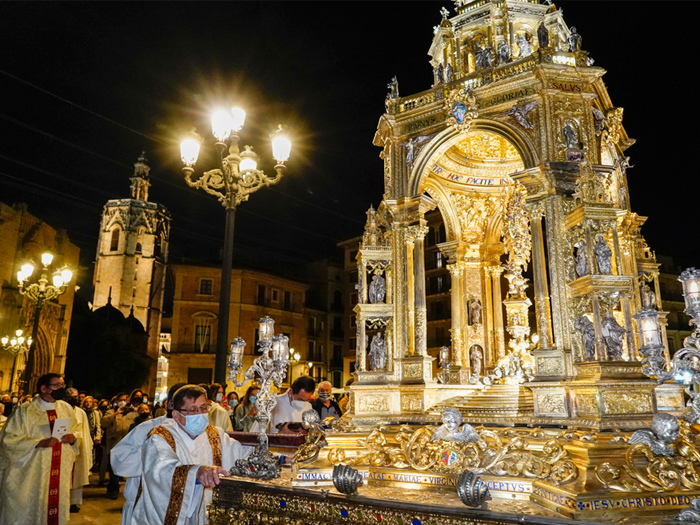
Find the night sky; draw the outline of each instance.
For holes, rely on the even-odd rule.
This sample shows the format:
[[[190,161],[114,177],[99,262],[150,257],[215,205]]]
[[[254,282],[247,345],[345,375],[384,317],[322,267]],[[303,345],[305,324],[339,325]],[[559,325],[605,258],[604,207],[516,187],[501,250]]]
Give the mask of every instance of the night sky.
[[[427,53],[442,5],[452,8],[452,2],[314,2],[66,2],[3,3],[0,21],[0,90],[2,96],[0,159],[0,200],[6,203],[28,202],[30,211],[55,227],[66,228],[72,241],[80,247],[85,267],[94,259],[102,206],[108,199],[129,197],[129,177],[140,151],[145,150],[152,170],[150,200],[166,205],[172,215],[171,260],[216,261],[223,240],[224,210],[214,198],[186,186],[180,168],[179,141],[193,127],[209,141],[203,148],[213,151],[208,118],[211,107],[240,105],[249,112],[240,145],[251,144],[262,157],[260,167],[273,174],[268,135],[280,122],[289,129],[294,143],[287,173],[279,185],[256,192],[236,213],[235,262],[289,270],[305,261],[340,254],[336,242],[361,234],[367,208],[380,202],[383,189],[381,151],[370,143],[383,110],[387,82],[397,74],[402,97],[429,88],[433,79]],[[605,80],[614,105],[625,107],[624,126],[637,143],[627,151],[635,168],[628,170],[633,211],[650,217],[643,231],[655,252],[676,257],[679,263],[700,264],[695,234],[699,169],[695,166],[698,113],[696,102],[697,39],[694,25],[700,12],[697,2],[622,2],[589,0],[557,2],[570,26],[576,27],[596,64],[608,70]],[[214,168],[214,161],[201,154],[197,170]]]

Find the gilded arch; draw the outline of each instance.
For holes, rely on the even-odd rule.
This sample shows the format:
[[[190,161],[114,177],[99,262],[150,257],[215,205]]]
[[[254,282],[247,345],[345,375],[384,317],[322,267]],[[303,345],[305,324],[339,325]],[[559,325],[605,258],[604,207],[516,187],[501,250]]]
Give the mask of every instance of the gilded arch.
[[[409,176],[408,195],[416,195],[420,193],[420,189],[427,174],[431,162],[436,158],[464,139],[465,135],[452,128],[448,127],[433,138],[421,151],[417,157]],[[474,119],[469,134],[476,133],[480,131],[490,133],[499,136],[512,145],[519,155],[523,165],[523,170],[538,167],[540,163],[537,149],[530,139],[518,129],[506,123],[489,119]]]

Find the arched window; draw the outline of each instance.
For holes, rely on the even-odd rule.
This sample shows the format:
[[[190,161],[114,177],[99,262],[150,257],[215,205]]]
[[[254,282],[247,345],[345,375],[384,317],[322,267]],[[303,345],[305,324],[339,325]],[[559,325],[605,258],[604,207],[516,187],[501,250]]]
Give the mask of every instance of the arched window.
[[[110,247],[110,251],[118,251],[119,247],[120,232],[119,228],[116,228],[112,231]]]
[[[135,254],[141,254],[142,252],[142,247],[141,243],[136,243],[135,250]]]

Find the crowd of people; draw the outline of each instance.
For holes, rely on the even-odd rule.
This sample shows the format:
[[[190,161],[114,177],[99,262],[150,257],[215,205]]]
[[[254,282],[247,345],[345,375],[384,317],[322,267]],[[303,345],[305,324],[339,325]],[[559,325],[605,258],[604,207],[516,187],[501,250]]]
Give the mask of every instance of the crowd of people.
[[[211,491],[237,460],[246,456],[253,450],[235,440],[235,432],[259,432],[255,402],[260,387],[250,385],[241,399],[236,391],[225,392],[224,386],[215,383],[195,385],[180,383],[173,385],[162,402],[153,403],[143,390],[137,389],[130,393],[120,392],[109,399],[98,399],[85,392],[66,387],[63,377],[57,374],[46,374],[37,380],[37,395],[20,397],[11,393],[0,395],[0,524],[59,524],[67,522],[71,513],[80,512],[83,487],[89,484],[89,472],[95,473],[99,486],[106,486],[106,497],[117,500],[122,480],[125,503],[122,513],[122,524],[163,523],[176,508],[188,518],[177,523],[204,524],[206,504],[211,500]],[[315,409],[321,421],[339,418],[347,408],[348,395],[335,401],[329,381],[316,384],[312,377],[304,376],[295,380],[287,391],[279,394],[266,431],[270,433],[301,433],[302,413]]]

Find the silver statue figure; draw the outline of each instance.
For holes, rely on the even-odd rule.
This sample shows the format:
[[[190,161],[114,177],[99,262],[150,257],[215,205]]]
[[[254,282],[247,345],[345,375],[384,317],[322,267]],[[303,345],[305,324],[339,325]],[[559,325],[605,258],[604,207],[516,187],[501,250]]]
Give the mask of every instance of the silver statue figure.
[[[577,32],[576,28],[572,26],[571,29],[570,34],[568,38],[569,51],[572,52],[580,51],[581,49],[582,40],[581,36]]]
[[[586,256],[586,243],[583,241],[579,241],[573,246],[576,248],[575,261],[575,269],[577,277],[582,277],[589,274],[588,262]]]
[[[459,410],[455,408],[445,408],[442,414],[442,425],[436,429],[432,436],[431,441],[436,441],[471,442],[478,442],[478,433],[471,425],[467,424],[462,425],[462,416]]]
[[[510,62],[511,57],[509,45],[503,40],[500,40],[498,47],[497,52],[499,64],[504,64]]]
[[[607,275],[612,275],[612,252],[610,248],[602,235],[598,235],[594,249],[596,259],[596,263],[600,274]]]
[[[469,317],[469,325],[480,325],[482,322],[482,307],[481,302],[478,298],[472,297],[469,301],[468,305]]]
[[[525,35],[517,34],[515,38],[518,48],[520,57],[524,57],[529,56],[532,52],[532,48]]]
[[[383,303],[385,299],[386,289],[385,279],[379,274],[375,274],[370,284],[368,292],[369,299],[370,304]]]
[[[679,439],[679,423],[676,417],[670,414],[664,413],[658,413],[653,416],[652,421],[651,429],[645,429],[636,431],[629,439],[629,444],[643,443],[647,445],[655,455],[670,456],[675,455],[675,450],[672,445]]]
[[[549,32],[544,23],[545,22],[541,22],[537,29],[537,36],[540,48],[545,48],[549,47]]]
[[[595,332],[594,325],[586,315],[581,315],[576,321],[574,327],[581,332],[583,343],[583,356],[585,360],[595,360]]]
[[[470,358],[470,362],[472,370],[472,373],[469,378],[469,384],[478,384],[481,377],[483,358],[483,351],[480,345],[475,344],[471,347],[469,352]]]
[[[386,367],[386,345],[381,331],[376,334],[373,337],[370,344],[370,350],[368,354],[369,358],[370,368],[372,370],[384,370]]]
[[[614,360],[621,359],[623,350],[623,342],[626,331],[623,327],[618,324],[614,317],[608,315],[603,319],[602,326],[602,333],[604,342],[608,352],[608,358]]]
[[[483,41],[481,41],[478,48],[474,52],[476,64],[477,69],[486,68],[492,67],[492,48]]]

